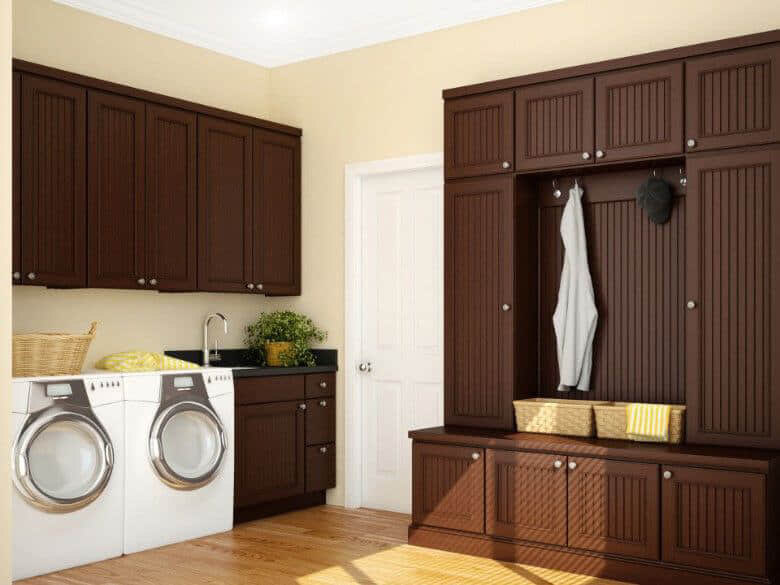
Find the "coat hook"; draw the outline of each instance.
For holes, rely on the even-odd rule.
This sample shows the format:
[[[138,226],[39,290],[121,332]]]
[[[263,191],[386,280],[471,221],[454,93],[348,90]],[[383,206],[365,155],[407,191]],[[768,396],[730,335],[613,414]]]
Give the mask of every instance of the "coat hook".
[[[686,169],[680,167],[679,171],[680,179],[679,177],[679,182],[681,186],[685,187],[687,186],[687,182]]]
[[[560,188],[559,190],[558,184],[556,179],[552,179],[553,191],[553,195],[556,199],[560,198],[562,194]]]

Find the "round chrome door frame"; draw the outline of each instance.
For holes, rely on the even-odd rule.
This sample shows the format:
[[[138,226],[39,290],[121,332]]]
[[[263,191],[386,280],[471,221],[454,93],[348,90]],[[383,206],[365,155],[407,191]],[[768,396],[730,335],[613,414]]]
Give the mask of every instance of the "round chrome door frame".
[[[217,475],[223,463],[228,446],[225,431],[222,422],[214,410],[208,405],[198,401],[184,400],[173,404],[160,411],[156,416],[149,435],[149,450],[150,460],[159,477],[168,485],[174,489],[187,490],[192,490],[200,488],[210,483]],[[166,460],[162,445],[162,434],[167,423],[174,415],[189,411],[197,412],[205,415],[215,426],[220,438],[220,449],[216,462],[210,470],[198,477],[185,477],[173,470]]]
[[[38,416],[28,420],[22,427],[12,448],[12,478],[17,489],[24,499],[33,505],[48,512],[63,513],[74,511],[86,506],[99,497],[104,490],[112,474],[114,463],[113,447],[109,436],[97,420],[77,412],[66,410],[49,410],[43,412]],[[41,433],[50,425],[59,422],[71,422],[82,426],[100,447],[100,469],[96,479],[81,497],[69,498],[61,498],[48,494],[38,485],[30,473],[28,450]]]

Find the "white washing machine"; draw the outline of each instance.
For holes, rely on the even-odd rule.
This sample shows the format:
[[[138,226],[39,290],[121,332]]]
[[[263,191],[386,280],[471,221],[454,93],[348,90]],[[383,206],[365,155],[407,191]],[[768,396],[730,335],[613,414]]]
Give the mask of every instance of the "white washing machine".
[[[214,368],[200,371],[154,374],[131,374],[125,376],[126,444],[127,448],[125,498],[124,553],[131,553],[232,529],[234,472],[233,448],[234,416],[233,378],[231,370]]]
[[[12,579],[20,579],[122,555],[124,478],[124,411],[122,379],[118,376],[79,377],[18,380],[12,383],[12,478],[14,485],[12,499]]]

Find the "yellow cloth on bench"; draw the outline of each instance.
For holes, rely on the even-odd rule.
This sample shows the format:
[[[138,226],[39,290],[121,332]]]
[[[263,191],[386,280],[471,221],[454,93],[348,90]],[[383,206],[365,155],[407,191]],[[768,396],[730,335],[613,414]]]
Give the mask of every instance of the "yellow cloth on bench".
[[[156,352],[132,351],[127,351],[106,356],[97,362],[96,368],[122,372],[136,372],[166,370],[181,370],[198,368],[201,367],[196,364],[175,358]]]
[[[671,411],[671,406],[658,404],[641,404],[633,403],[627,405],[627,427],[626,431],[629,438],[636,441],[655,442],[668,442]]]

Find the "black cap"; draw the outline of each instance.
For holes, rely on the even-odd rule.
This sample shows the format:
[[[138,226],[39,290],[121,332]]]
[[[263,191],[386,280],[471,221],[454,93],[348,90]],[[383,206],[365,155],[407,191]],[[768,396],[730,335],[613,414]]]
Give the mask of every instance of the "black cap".
[[[673,196],[669,184],[660,178],[651,175],[637,190],[636,195],[638,204],[648,215],[650,220],[657,224],[662,224],[667,222],[670,217],[673,204]]]

